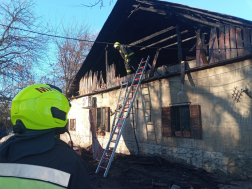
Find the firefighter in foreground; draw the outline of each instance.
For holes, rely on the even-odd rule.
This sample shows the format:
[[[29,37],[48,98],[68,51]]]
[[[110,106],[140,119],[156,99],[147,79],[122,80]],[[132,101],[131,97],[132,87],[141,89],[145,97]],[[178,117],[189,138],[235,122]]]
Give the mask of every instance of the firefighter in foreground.
[[[68,132],[66,128],[67,120],[67,115],[70,108],[70,104],[59,88],[51,85],[39,84],[29,86],[21,91],[17,95],[12,101],[11,112],[11,120],[13,124],[13,130],[15,135],[9,138],[0,148],[0,189],[34,189],[38,188],[55,189],[91,189],[89,178],[88,170],[87,166],[80,156],[68,145],[64,142],[56,138],[55,135]]]
[[[128,75],[132,73],[132,68],[136,70],[138,63],[136,59],[135,58],[134,53],[130,48],[125,45],[123,45],[118,42],[117,41],[114,45],[114,48],[118,50],[119,50],[119,51],[121,55],[124,60],[124,62],[127,74]]]

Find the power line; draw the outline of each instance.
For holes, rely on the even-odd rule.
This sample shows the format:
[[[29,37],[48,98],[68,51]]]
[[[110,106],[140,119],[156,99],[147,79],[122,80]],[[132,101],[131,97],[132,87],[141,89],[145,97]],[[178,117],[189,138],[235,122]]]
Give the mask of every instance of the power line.
[[[88,40],[81,39],[69,37],[62,36],[49,34],[38,32],[30,30],[20,28],[16,27],[13,27],[2,24],[0,24],[2,26],[23,31],[40,35],[51,37],[65,39],[73,40],[78,41],[88,42],[93,43],[97,43],[110,45],[114,45],[114,43],[108,42]],[[147,48],[158,49],[156,48],[171,50],[176,50],[179,48],[170,48],[154,47],[150,47],[144,46],[134,45],[134,47],[143,48]],[[237,48],[237,47],[235,48],[227,48],[229,49],[223,48],[219,48],[215,49],[211,48],[211,50],[216,50],[220,51],[220,50],[243,49],[250,49],[249,47],[245,48],[246,47]],[[189,50],[192,48],[182,48],[182,50]],[[203,49],[198,48],[195,50],[209,50],[203,48]],[[124,45],[130,45],[128,44],[121,44]]]

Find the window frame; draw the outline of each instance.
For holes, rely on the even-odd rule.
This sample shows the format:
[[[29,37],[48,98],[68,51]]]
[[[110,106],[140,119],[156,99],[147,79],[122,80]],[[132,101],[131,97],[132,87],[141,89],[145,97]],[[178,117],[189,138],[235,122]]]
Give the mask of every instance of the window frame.
[[[70,131],[76,131],[76,118],[69,118],[67,124],[67,129]],[[74,129],[72,129],[73,127],[72,125],[71,127],[72,122],[74,124]]]
[[[96,132],[97,134],[98,132],[99,124],[102,124],[103,125],[103,129],[102,132],[107,133],[105,132],[110,132],[110,107],[98,107],[94,108],[91,108],[92,113],[94,121]],[[98,113],[100,110],[101,114],[98,118]],[[101,119],[100,122],[98,119]]]
[[[200,106],[198,105],[191,105],[187,104],[185,105],[179,105],[164,107],[162,107],[162,112],[161,110],[162,118],[162,133],[163,137],[169,137],[184,138],[188,138],[201,139],[202,137],[201,115],[200,110]],[[180,136],[176,136],[175,132],[176,130],[175,131],[174,119],[172,122],[172,116],[174,116],[174,112],[177,106],[181,107],[184,106],[188,106],[189,108],[189,114],[190,122],[189,120],[190,126],[189,124],[190,132],[190,137],[188,137],[188,133],[184,133],[185,136],[183,136],[183,132],[181,126],[181,112],[179,112],[179,116],[180,116],[179,122],[180,132],[181,132]]]

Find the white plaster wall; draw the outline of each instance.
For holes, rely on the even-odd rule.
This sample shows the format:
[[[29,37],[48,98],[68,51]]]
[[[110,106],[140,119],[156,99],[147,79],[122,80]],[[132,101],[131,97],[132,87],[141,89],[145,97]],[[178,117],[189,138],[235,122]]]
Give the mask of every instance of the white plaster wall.
[[[197,167],[204,168],[210,171],[215,171],[227,174],[237,175],[243,178],[252,178],[252,171],[247,167],[252,167],[252,142],[251,138],[252,130],[251,98],[244,93],[241,95],[241,101],[237,103],[232,97],[234,87],[245,88],[252,94],[252,60],[244,61],[190,73],[186,74],[184,86],[180,81],[180,76],[175,76],[141,85],[141,89],[136,97],[134,106],[135,120],[133,125],[132,116],[126,125],[116,152],[118,153],[135,154],[137,150],[133,129],[135,126],[138,140],[140,154],[151,155],[158,155],[164,158],[191,164]],[[185,138],[162,137],[161,107],[169,106],[172,103],[181,103],[183,102],[190,102],[201,106],[202,132],[202,140],[198,140]],[[75,132],[71,132],[75,143],[84,147],[91,145],[91,139],[90,126],[88,116],[88,110],[80,107],[81,99],[72,100],[72,108],[67,118],[76,118],[77,127]],[[119,93],[119,89],[91,96],[97,98],[97,107],[110,107],[113,113],[114,112]],[[104,136],[97,136],[104,149],[108,141],[109,133]],[[114,117],[110,116],[111,125]],[[151,111],[148,109],[151,104]]]

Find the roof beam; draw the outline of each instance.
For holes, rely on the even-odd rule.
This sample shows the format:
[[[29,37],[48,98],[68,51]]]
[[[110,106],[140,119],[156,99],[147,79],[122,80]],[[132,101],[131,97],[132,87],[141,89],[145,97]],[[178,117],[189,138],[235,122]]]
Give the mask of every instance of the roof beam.
[[[179,11],[179,9],[182,11],[189,11],[193,13],[196,13],[201,14],[205,16],[207,16],[218,19],[222,21],[227,21],[228,23],[226,24],[232,24],[230,23],[236,24],[242,26],[245,24],[250,27],[252,27],[252,25],[250,22],[240,18],[229,15],[223,14],[217,12],[213,12],[208,10],[204,10],[197,8],[191,7],[176,3],[167,3],[169,2],[165,3],[165,8],[176,9]],[[153,6],[155,4],[153,3],[147,3],[147,1],[143,1],[137,0],[136,1],[143,4],[148,4]],[[159,5],[157,6],[164,6],[164,3],[162,2],[158,2],[154,3]],[[214,27],[216,27],[215,25]]]
[[[166,38],[156,42],[149,45],[140,49],[141,50],[143,50],[150,47],[160,43],[164,42],[173,38],[177,37],[177,34],[175,34]],[[179,34],[182,34],[189,32],[187,31],[189,30],[184,30],[184,31]]]
[[[184,32],[180,32],[180,26],[181,25],[177,24],[176,33],[177,31],[177,38],[178,46],[177,44],[178,48],[178,63],[180,64],[182,60],[182,56],[183,58],[182,53],[182,45],[181,34]]]
[[[215,27],[219,27],[223,24],[219,23],[211,22],[194,17],[187,14],[182,13],[178,12],[170,11],[163,10],[151,8],[141,7],[140,5],[139,9],[141,10],[148,11],[156,13],[165,15],[168,14],[175,14],[187,19],[192,20],[196,22],[198,22],[208,26]]]
[[[160,31],[145,37],[141,39],[130,44],[129,43],[129,47],[133,46],[146,41],[155,37],[162,34],[167,32],[176,28],[177,27],[172,26],[170,27],[169,27]]]
[[[174,42],[176,43],[173,43],[169,45],[162,47],[160,48],[162,49],[170,47],[178,44],[178,42]],[[182,43],[192,39],[196,38],[196,36],[195,36],[182,40]]]
[[[197,48],[198,46],[200,53],[199,60],[199,62],[201,57],[202,59],[203,65],[208,65],[208,63],[207,58],[206,58],[204,49],[201,38],[200,37],[201,29],[198,29],[196,32],[197,44]]]
[[[192,12],[201,14],[207,16],[209,16],[209,19],[214,19],[214,18],[216,19],[223,20],[234,23],[241,25],[244,25],[244,22],[239,21],[232,19],[223,17],[226,16],[226,17],[230,15],[218,16],[221,14],[220,13],[214,12],[211,14],[211,12],[207,10],[204,11],[204,12],[199,9],[195,8],[191,8],[187,6],[186,7],[182,6],[180,6],[174,5],[176,6],[170,6],[170,7],[179,9],[183,9],[188,11],[192,11]],[[251,26],[250,27],[252,26],[252,24],[251,24],[245,23]],[[219,14],[219,15],[215,15],[215,14]],[[229,17],[233,17],[235,16],[231,16]],[[213,18],[210,18],[211,17]]]

